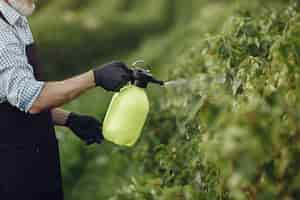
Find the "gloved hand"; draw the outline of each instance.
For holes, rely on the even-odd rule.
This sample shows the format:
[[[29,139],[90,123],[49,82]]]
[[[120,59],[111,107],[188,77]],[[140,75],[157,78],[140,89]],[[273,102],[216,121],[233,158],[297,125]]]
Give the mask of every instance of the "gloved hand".
[[[73,132],[76,135],[81,139],[86,142],[87,146],[91,144],[96,143],[100,144],[104,138],[103,137],[102,131],[102,127],[99,121],[93,117],[88,116],[84,115],[81,115],[71,112],[68,117],[66,122],[66,126],[70,128]]]
[[[127,65],[119,61],[116,61],[109,63],[99,67],[93,70],[96,86],[101,86],[105,89],[111,91],[118,91],[131,80],[132,80],[132,75],[133,71],[127,67]]]

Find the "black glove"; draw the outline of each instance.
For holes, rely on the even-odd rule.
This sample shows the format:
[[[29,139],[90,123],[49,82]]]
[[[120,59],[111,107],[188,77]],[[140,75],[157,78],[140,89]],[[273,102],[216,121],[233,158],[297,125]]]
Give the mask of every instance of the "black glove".
[[[102,142],[103,138],[102,130],[102,126],[98,120],[93,117],[88,116],[84,115],[81,115],[71,112],[68,117],[67,121],[66,122],[66,126],[70,128],[73,132],[76,135],[81,139],[86,142],[87,146],[91,144],[96,143],[100,144]]]
[[[127,67],[127,65],[123,63],[118,61],[114,61],[114,62],[109,63],[97,68],[93,70],[95,79],[96,86],[101,86],[105,89],[111,91],[118,91],[131,80],[132,80],[132,75],[133,71]]]

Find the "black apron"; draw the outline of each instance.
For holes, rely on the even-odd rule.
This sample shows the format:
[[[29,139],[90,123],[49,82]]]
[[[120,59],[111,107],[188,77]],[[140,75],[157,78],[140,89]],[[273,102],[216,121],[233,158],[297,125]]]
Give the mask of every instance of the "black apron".
[[[23,112],[12,106],[8,102],[0,103],[0,200],[62,200],[63,198],[61,175],[59,156],[58,145],[55,134],[54,125],[52,120],[50,111],[48,110],[38,114],[30,114]],[[26,52],[29,64],[33,66],[34,70],[34,74],[37,80],[44,80],[41,76],[41,67],[38,61],[35,45],[34,44],[26,46]],[[0,12],[0,17],[6,21],[2,15]]]

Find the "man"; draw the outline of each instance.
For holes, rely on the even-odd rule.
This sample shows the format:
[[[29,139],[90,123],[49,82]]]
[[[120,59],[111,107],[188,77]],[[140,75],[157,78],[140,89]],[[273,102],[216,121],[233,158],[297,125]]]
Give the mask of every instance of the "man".
[[[101,86],[110,91],[117,91],[131,79],[132,70],[121,62],[113,62],[74,77],[62,81],[44,82],[37,56],[33,38],[26,17],[31,15],[34,11],[35,7],[33,0],[0,0],[0,122],[0,200],[62,200],[63,196],[57,143],[53,126],[57,125],[69,127],[76,135],[88,144],[99,143],[103,140],[99,121],[92,117],[68,112],[58,108],[60,106],[74,99],[90,88]]]

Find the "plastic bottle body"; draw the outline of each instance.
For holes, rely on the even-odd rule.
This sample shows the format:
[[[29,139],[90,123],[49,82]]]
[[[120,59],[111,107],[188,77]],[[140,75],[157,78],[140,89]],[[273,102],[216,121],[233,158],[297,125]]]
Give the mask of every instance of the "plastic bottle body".
[[[126,146],[130,146],[134,145],[140,136],[143,127],[147,117],[149,110],[149,101],[145,91],[143,88],[140,88],[132,85],[122,88],[120,92],[115,94],[112,99],[105,117],[103,124],[103,132],[105,139],[119,145]]]

